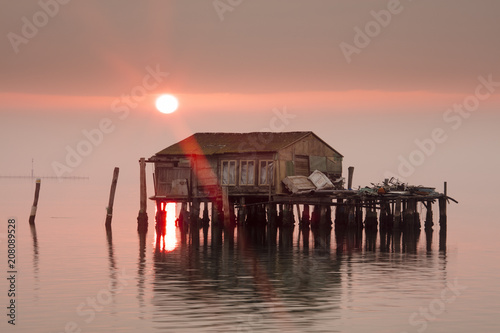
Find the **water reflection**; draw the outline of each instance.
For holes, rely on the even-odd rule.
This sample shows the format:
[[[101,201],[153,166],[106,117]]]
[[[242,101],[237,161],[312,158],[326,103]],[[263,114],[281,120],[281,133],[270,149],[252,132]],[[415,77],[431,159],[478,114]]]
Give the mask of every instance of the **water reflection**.
[[[31,233],[33,242],[33,265],[34,287],[34,300],[37,301],[38,299],[38,292],[40,287],[39,270],[39,249],[37,233],[35,224],[30,224]]]
[[[359,288],[359,280],[368,278],[379,279],[378,274],[398,279],[405,275],[404,281],[411,281],[412,271],[416,269],[428,274],[436,269],[442,273],[437,276],[446,284],[446,257],[440,252],[435,256],[432,251],[432,230],[426,232],[424,248],[419,245],[420,231],[344,229],[338,230],[332,235],[332,228],[257,226],[246,225],[230,228],[199,226],[190,226],[175,232],[180,241],[172,251],[156,246],[153,258],[153,291],[154,321],[162,328],[167,327],[173,331],[200,328],[189,326],[185,319],[172,319],[172,315],[181,311],[183,316],[202,316],[206,318],[217,318],[217,325],[226,327],[233,325],[232,331],[268,329],[271,325],[275,330],[288,331],[303,331],[315,325],[314,317],[327,315],[333,320],[342,318],[342,308],[347,300],[356,301],[355,291]],[[140,249],[139,264],[139,277],[143,274],[144,252]],[[247,319],[250,313],[255,319]],[[144,297],[140,287],[139,296]]]
[[[166,204],[162,203],[160,208],[163,212],[164,210],[163,214],[159,214],[157,209],[155,213],[156,219],[155,238],[154,236],[155,241],[154,246],[156,250],[161,251],[170,251],[174,250],[177,246],[178,241],[177,238],[177,231],[176,224],[177,226],[176,213],[176,203],[168,203]]]
[[[143,320],[146,314],[145,309],[145,291],[146,285],[145,287],[146,279],[146,255],[147,233],[143,232],[138,232],[139,240],[139,253],[137,269],[137,297],[139,304],[139,309],[140,313],[139,318]]]
[[[107,240],[108,254],[109,272],[110,286],[109,290],[111,295],[114,303],[116,293],[118,287],[117,266],[114,251],[112,232],[112,228],[106,228],[106,236]],[[112,313],[115,313],[114,308],[112,308]]]

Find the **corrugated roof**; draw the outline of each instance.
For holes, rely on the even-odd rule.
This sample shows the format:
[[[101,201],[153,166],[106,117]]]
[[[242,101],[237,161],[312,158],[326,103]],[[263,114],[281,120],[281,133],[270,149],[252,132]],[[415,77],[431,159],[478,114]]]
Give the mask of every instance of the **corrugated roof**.
[[[316,135],[310,131],[302,131],[300,132],[262,132],[240,133],[196,133],[191,136],[160,151],[155,155],[184,155],[201,154],[208,155],[230,153],[235,153],[274,152],[278,151],[298,141],[304,137],[311,134]]]

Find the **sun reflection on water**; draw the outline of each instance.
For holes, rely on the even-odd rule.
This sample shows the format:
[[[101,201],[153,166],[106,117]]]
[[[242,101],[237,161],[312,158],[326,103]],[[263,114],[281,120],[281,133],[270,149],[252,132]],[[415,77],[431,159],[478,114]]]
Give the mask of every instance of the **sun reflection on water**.
[[[176,203],[167,203],[165,208],[166,214],[166,229],[165,236],[158,238],[156,230],[155,228],[154,247],[156,248],[158,239],[160,242],[159,247],[161,251],[171,252],[177,247],[178,243],[176,232],[176,227],[175,223],[176,217]],[[162,207],[164,205],[162,202]]]

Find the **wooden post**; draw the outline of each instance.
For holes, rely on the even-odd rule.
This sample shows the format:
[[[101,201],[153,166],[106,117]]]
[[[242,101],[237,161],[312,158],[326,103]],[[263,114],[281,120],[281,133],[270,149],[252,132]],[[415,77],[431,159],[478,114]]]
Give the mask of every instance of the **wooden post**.
[[[200,213],[200,204],[201,204],[198,198],[193,198],[192,204],[191,208],[192,207],[190,214],[190,222],[194,227],[198,228],[198,223],[200,219],[199,217]]]
[[[433,224],[434,226],[433,219],[432,202],[431,200],[427,200],[426,207],[427,211],[426,212],[425,229],[432,229]]]
[[[381,199],[379,205],[380,203],[380,211],[379,215],[380,227],[381,230],[386,230],[387,228],[387,214],[388,216],[387,209],[386,201],[385,199]]]
[[[282,213],[283,217],[282,222],[282,226],[289,226],[291,223],[291,214],[290,209],[293,209],[293,206],[289,204],[284,204],[283,207],[283,211]]]
[[[352,184],[353,178],[354,168],[355,167],[351,166],[348,169],[348,190],[352,190]]]
[[[394,223],[394,228],[399,229],[401,221],[401,199],[399,196],[396,200],[395,204]]]
[[[106,228],[110,228],[112,219],[113,211],[114,200],[117,183],[119,172],[119,168],[115,166],[110,192],[109,201],[107,209],[106,223],[105,221]]]
[[[298,222],[299,220],[299,225],[301,224],[301,220],[302,214],[300,210],[299,204],[296,204],[297,216]]]
[[[304,208],[303,209],[301,223],[305,226],[309,226],[310,221],[310,217],[309,206],[308,204],[304,204]]]
[[[217,225],[218,225],[219,221],[218,221],[216,204],[216,200],[215,197],[211,203],[211,218],[212,226]]]
[[[202,220],[204,225],[208,225],[210,220],[209,218],[208,207],[208,201],[205,201],[204,204],[203,216]]]
[[[444,182],[444,196],[439,198],[440,220],[440,227],[445,228],[446,228],[447,224],[447,182]]]
[[[355,208],[356,212],[355,215],[356,227],[360,229],[364,228],[363,227],[363,212],[362,205],[363,201],[359,199],[356,199],[356,204],[355,202],[356,207]]]
[[[146,165],[145,158],[141,158],[139,162],[140,164],[140,208],[138,216],[138,231],[143,232],[147,231],[148,226],[147,203],[147,199],[146,176]]]
[[[439,221],[441,229],[442,228],[446,228],[447,224],[447,207],[446,196],[441,196],[443,197],[439,197],[438,201],[439,203],[440,217],[440,221]]]
[[[35,220],[38,202],[40,189],[41,185],[41,179],[37,179],[36,182],[36,186],[35,191],[34,200],[30,215],[29,219],[29,223],[30,225],[34,225],[35,224]]]
[[[239,225],[243,225],[245,223],[246,219],[246,213],[245,198],[243,195],[240,199],[240,207],[238,210],[238,223]]]
[[[229,200],[228,187],[226,186],[222,186],[222,195],[223,207],[224,217],[223,222],[225,226],[229,226],[230,224],[230,209]]]
[[[273,203],[269,203],[268,206],[268,219],[269,223],[273,228],[276,226],[277,222],[277,205]]]
[[[348,203],[347,208],[348,206],[348,225],[351,229],[352,228],[356,226],[355,213],[355,205],[353,200],[351,199],[347,201]]]

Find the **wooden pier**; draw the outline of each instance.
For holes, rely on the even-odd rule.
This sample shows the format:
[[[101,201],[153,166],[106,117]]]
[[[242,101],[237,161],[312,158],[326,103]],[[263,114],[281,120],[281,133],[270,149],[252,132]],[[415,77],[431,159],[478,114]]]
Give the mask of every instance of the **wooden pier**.
[[[182,207],[178,219],[180,225],[186,226],[187,224],[200,226],[211,222],[219,226],[229,226],[253,224],[258,225],[268,224],[283,227],[293,227],[294,225],[316,227],[330,227],[334,225],[336,229],[349,229],[388,230],[397,229],[402,230],[421,229],[423,221],[426,230],[432,229],[434,225],[433,204],[438,203],[440,228],[445,229],[447,225],[446,205],[449,200],[456,201],[442,193],[427,195],[400,195],[382,194],[375,196],[368,196],[356,190],[344,190],[333,194],[300,196],[294,195],[280,195],[272,196],[270,201],[261,201],[262,198],[245,196],[224,198],[222,190],[221,196],[211,197],[193,197],[188,199],[168,197],[151,197],[156,203],[157,211],[156,221],[164,221],[166,204],[170,202],[180,203]],[[421,217],[420,211],[424,211]]]
[[[146,193],[145,184],[145,163],[154,163],[153,179],[155,195],[149,198],[156,204],[156,234],[163,234],[167,202],[181,203],[177,224],[181,229],[188,225],[197,226],[211,224],[223,227],[233,227],[237,225],[259,225],[268,224],[272,226],[292,227],[296,224],[313,228],[331,228],[333,224],[337,230],[359,229],[374,230],[421,230],[423,217],[425,230],[431,230],[434,224],[433,206],[437,201],[439,212],[439,223],[442,230],[446,230],[447,202],[455,200],[447,196],[446,182],[443,193],[436,192],[433,188],[403,184],[393,179],[368,187],[352,190],[354,168],[349,166],[347,190],[342,177],[342,155],[311,132],[288,132],[284,133],[197,133],[159,152],[149,159],[140,159],[141,192],[138,230],[147,230],[147,216],[145,212]],[[420,216],[422,210],[426,211]]]

